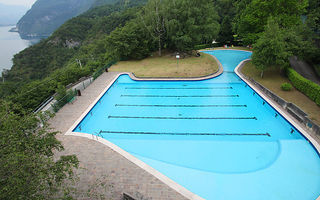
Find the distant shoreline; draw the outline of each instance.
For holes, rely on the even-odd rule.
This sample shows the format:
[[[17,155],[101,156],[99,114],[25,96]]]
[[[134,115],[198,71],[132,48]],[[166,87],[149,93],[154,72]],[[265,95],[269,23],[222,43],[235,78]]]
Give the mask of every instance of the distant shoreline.
[[[13,27],[8,31],[11,32],[18,32],[18,28],[14,25],[14,27]]]
[[[0,27],[13,27],[14,26],[15,27],[17,25],[13,24],[6,24],[8,25],[4,24],[0,24]]]

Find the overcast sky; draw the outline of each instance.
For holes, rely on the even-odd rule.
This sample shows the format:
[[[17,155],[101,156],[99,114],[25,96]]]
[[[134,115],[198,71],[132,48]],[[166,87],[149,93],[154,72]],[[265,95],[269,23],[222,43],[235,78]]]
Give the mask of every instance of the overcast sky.
[[[0,0],[0,3],[10,5],[21,5],[26,6],[30,8],[36,0]]]

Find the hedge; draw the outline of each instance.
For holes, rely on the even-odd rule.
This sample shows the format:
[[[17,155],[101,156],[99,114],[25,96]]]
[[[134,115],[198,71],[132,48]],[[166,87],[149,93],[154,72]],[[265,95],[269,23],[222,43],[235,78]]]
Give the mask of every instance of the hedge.
[[[317,84],[303,77],[299,74],[293,69],[292,68],[288,68],[287,71],[287,75],[289,79],[295,88],[307,96],[312,100],[318,105],[320,106],[320,85]]]

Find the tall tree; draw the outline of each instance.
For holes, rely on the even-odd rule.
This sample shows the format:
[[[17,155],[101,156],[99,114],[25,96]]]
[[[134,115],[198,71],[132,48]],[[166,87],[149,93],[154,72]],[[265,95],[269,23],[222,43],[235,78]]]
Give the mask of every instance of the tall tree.
[[[214,0],[214,3],[216,7],[220,18],[219,22],[221,27],[217,39],[218,42],[225,43],[232,42],[234,38],[234,32],[232,28],[232,23],[235,17],[236,11],[235,3],[238,2],[235,0]]]
[[[142,15],[140,15],[141,21],[142,19],[143,24],[153,38],[158,41],[159,56],[161,56],[162,42],[163,36],[165,35],[166,31],[165,21],[166,21],[165,17],[164,8],[164,2],[161,0],[150,0],[143,9],[142,11]]]
[[[220,28],[218,23],[219,17],[212,1],[202,0],[164,0],[166,3],[166,12],[165,10],[167,21],[167,33],[168,47],[175,50],[181,51],[185,51],[192,50],[194,46],[199,44],[204,43],[212,42],[212,40],[216,39]]]
[[[238,34],[242,37],[244,42],[247,44],[253,44],[256,42],[263,31],[269,17],[273,17],[282,28],[287,27],[293,26],[301,23],[301,16],[305,11],[308,4],[308,0],[251,0],[249,3],[249,0],[241,0],[244,1],[241,5],[239,2],[239,5],[242,9],[244,5],[247,5],[239,15],[237,20],[235,29],[236,29]]]
[[[123,27],[115,29],[110,35],[106,37],[106,43],[105,43],[107,51],[106,56],[107,58],[115,60],[141,59],[142,59],[149,55],[154,49],[154,41],[153,39],[144,28],[142,24],[140,23],[139,18],[133,20],[128,23]]]
[[[232,42],[234,37],[233,38],[233,33],[232,29],[231,20],[229,16],[225,16],[227,17],[224,17],[222,22],[221,25],[220,31],[218,36],[217,41],[223,43],[227,43]]]
[[[270,67],[277,67],[279,68],[286,67],[288,62],[288,58],[292,55],[287,51],[283,33],[275,19],[270,18],[266,26],[265,25],[265,30],[254,46],[254,49],[252,57],[253,64],[261,71],[261,78],[265,70]]]

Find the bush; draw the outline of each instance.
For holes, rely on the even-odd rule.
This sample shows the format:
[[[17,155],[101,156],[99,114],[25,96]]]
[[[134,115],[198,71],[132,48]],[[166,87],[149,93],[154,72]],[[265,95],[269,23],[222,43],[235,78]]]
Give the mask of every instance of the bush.
[[[209,48],[213,47],[212,46],[212,44],[200,44],[202,45],[197,45],[195,46],[195,50],[199,50]]]
[[[292,85],[289,83],[284,83],[281,85],[281,89],[284,91],[288,91],[292,90]]]
[[[317,84],[303,77],[294,70],[292,68],[288,68],[287,71],[287,75],[294,87],[307,96],[312,100],[318,105],[320,106],[320,86]]]

